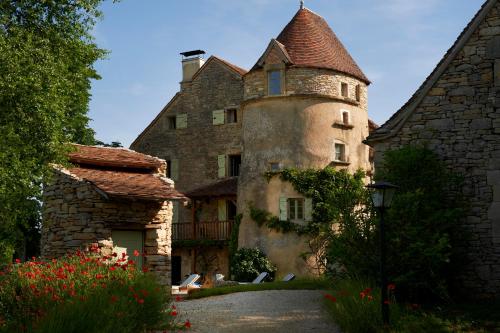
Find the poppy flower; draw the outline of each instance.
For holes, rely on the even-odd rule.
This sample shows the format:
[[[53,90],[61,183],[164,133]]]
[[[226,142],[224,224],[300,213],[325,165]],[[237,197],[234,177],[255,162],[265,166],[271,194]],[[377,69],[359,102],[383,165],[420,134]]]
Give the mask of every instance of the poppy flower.
[[[191,324],[188,319],[184,324],[184,327],[189,328],[191,328]]]
[[[21,263],[21,260],[19,259],[15,259],[16,264],[17,263]]]
[[[140,304],[143,304],[144,303],[144,299],[139,299],[136,301]]]
[[[136,257],[138,257],[140,254],[138,250],[134,250],[133,255]]]
[[[392,284],[388,284],[387,289],[391,291],[394,290],[395,290],[396,286],[395,284],[391,283]]]
[[[176,312],[175,310],[171,312],[172,317],[173,316],[177,316],[177,310]]]
[[[183,300],[183,298],[177,295],[175,298],[175,301],[179,302]]]

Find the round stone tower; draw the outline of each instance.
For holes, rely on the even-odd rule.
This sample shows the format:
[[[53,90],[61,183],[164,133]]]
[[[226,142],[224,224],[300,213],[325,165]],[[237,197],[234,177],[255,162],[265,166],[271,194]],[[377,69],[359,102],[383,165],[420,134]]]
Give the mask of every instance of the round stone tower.
[[[352,172],[358,169],[370,170],[369,148],[361,142],[368,136],[367,92],[368,80],[323,18],[306,8],[301,8],[276,39],[272,39],[264,54],[244,78],[244,93],[242,129],[243,135],[243,151],[241,171],[238,186],[238,211],[244,214],[239,233],[239,247],[259,247],[278,267],[278,274],[283,275],[290,272],[300,276],[314,274],[314,261],[307,265],[299,254],[309,251],[306,238],[300,237],[294,233],[279,233],[257,225],[249,216],[250,205],[267,211],[283,220],[290,220],[296,223],[306,223],[311,217],[311,202],[293,189],[292,185],[275,177],[269,183],[264,176],[266,172],[290,167],[320,169],[329,165]]]

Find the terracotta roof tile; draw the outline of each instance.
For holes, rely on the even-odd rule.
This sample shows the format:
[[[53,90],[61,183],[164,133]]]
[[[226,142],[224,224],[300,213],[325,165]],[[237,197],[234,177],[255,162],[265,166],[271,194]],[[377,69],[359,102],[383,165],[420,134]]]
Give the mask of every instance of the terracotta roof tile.
[[[340,41],[324,19],[320,16],[306,8],[299,10],[296,14],[279,35],[277,39],[280,43],[284,45],[292,61],[293,65],[303,67],[323,68],[330,69],[345,73],[357,78],[369,84],[370,82]]]
[[[237,189],[238,177],[234,177],[226,179],[201,187],[186,193],[186,196],[191,198],[210,197],[220,197],[237,196]]]
[[[114,196],[132,198],[147,200],[185,199],[185,196],[178,192],[173,187],[166,179],[154,174],[150,174],[119,171],[76,167],[68,170],[74,176],[92,182],[96,187],[110,196]]]
[[[127,168],[136,168],[155,169],[161,167],[163,161],[157,158],[143,154],[124,148],[114,148],[78,145],[75,144],[77,151],[69,153],[69,161],[73,163],[99,166],[103,166]]]

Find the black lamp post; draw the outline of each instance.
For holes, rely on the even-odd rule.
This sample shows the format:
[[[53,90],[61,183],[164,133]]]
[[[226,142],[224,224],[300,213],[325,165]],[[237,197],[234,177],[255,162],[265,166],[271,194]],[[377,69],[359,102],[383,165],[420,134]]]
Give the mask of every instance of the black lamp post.
[[[398,187],[390,183],[381,181],[383,182],[378,182],[368,185],[367,188],[372,189],[371,195],[374,207],[380,211],[380,257],[381,255],[380,263],[381,285],[381,296],[382,318],[385,325],[389,325],[389,309],[387,287],[386,260],[386,247],[385,236],[384,215],[385,209],[389,208],[390,206],[395,192]]]

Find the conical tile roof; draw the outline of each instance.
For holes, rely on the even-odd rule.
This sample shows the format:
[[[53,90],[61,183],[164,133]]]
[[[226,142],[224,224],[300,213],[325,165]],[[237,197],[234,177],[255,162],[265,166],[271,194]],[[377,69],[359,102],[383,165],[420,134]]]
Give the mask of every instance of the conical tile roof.
[[[324,19],[320,16],[306,8],[301,8],[278,36],[276,40],[283,44],[291,60],[293,65],[303,67],[325,68],[334,70],[348,74],[368,83],[370,82]]]

